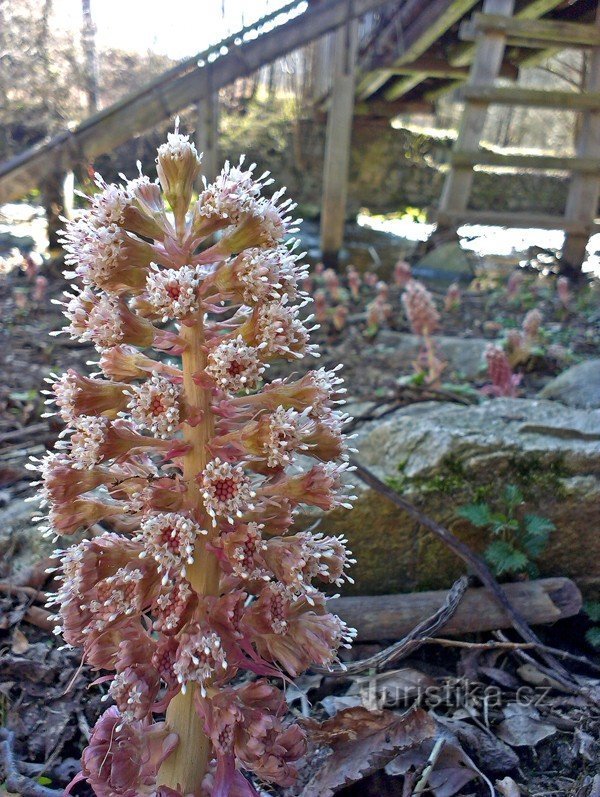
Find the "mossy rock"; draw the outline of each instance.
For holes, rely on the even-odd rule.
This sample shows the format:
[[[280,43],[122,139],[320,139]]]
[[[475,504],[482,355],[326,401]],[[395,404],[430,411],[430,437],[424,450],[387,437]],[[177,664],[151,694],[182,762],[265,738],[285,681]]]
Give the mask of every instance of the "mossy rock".
[[[411,406],[362,427],[355,442],[358,460],[394,487],[429,516],[445,524],[475,551],[481,554],[491,539],[488,530],[478,529],[456,515],[457,508],[474,500],[496,500],[507,484],[517,484],[526,497],[522,510],[548,518],[557,526],[537,563],[542,576],[562,575],[573,578],[588,595],[600,588],[600,536],[596,527],[600,502],[600,412],[577,411],[549,401],[522,399],[496,399],[474,407],[429,402]],[[320,528],[325,532],[345,535],[358,562],[354,568],[355,585],[349,585],[344,594],[382,594],[448,586],[467,567],[447,547],[380,494],[353,477],[353,487],[358,496],[353,511],[337,510],[325,516]]]

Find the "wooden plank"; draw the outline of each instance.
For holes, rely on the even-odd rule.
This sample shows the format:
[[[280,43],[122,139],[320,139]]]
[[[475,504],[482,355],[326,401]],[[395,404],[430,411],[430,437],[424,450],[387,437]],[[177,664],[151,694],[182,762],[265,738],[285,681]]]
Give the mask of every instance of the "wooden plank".
[[[588,223],[576,220],[568,220],[564,217],[545,214],[518,212],[486,211],[465,209],[458,211],[437,211],[437,223],[441,226],[453,226],[463,224],[477,224],[493,226],[540,229],[561,230],[578,234],[587,234],[595,226],[592,222]]]
[[[209,92],[227,85],[239,77],[249,75],[286,54],[343,25],[349,17],[356,19],[384,4],[387,0],[355,0],[350,4],[345,0],[330,0],[326,3],[309,6],[303,11],[305,4],[299,0],[290,7],[297,8],[298,16],[254,38],[245,38],[236,44],[237,37],[233,37],[232,45],[212,63],[214,74],[213,86],[209,87],[203,67],[195,66],[183,75],[178,73],[166,82],[155,80],[142,90],[101,112],[72,130],[63,132],[49,141],[28,150],[0,167],[0,204],[19,197],[38,186],[45,176],[56,168],[58,162],[67,170],[70,165],[80,161],[90,161],[98,155],[105,153],[195,103]],[[271,16],[281,15],[281,10]],[[219,51],[219,44],[212,50]]]
[[[600,181],[597,174],[575,174],[571,180],[565,210],[565,215],[569,222],[582,221],[591,224],[596,214],[600,195]],[[576,148],[576,156],[584,158],[600,158],[600,114],[591,110],[583,115]],[[589,232],[580,234],[570,231],[566,238],[562,254],[563,258],[571,267],[580,270],[585,258]],[[600,95],[600,47],[594,47],[585,79],[585,93]],[[594,29],[600,33],[600,4],[597,8]]]
[[[456,95],[457,101],[465,101],[484,105],[495,104],[548,108],[576,111],[600,109],[600,91],[579,93],[569,91],[532,89],[515,86],[467,85],[457,90]]]
[[[526,49],[541,50],[547,50],[553,46],[547,39],[538,38],[531,36],[507,34],[506,39],[506,46]],[[461,24],[459,31],[459,39],[466,41],[477,41],[479,32],[470,20]],[[565,43],[559,45],[555,45],[553,49],[559,51],[566,48],[573,49],[587,49],[594,46],[588,42],[580,43],[575,41],[569,44]]]
[[[401,639],[443,605],[447,593],[443,591],[427,591],[415,593],[373,596],[356,596],[333,599],[328,604],[328,610],[337,614],[350,626],[357,629],[357,641],[364,642]],[[504,584],[503,588],[510,602],[529,624],[534,625],[555,622],[559,619],[574,616],[581,610],[582,596],[577,586],[570,579],[558,577]],[[484,588],[470,588],[465,593],[454,614],[439,633],[445,635],[459,635],[511,627],[511,621],[488,590]]]
[[[576,157],[562,157],[545,155],[500,153],[481,150],[477,152],[453,151],[451,155],[451,164],[458,166],[468,166],[479,165],[528,169],[534,169],[547,172],[551,170],[584,173],[600,173],[600,158]]]
[[[472,67],[469,87],[478,90],[481,86],[492,85],[497,76],[503,60],[505,47],[503,34],[491,33],[481,39],[476,49]],[[473,175],[472,167],[453,167],[446,176],[440,199],[439,207],[441,212],[461,211],[467,208]],[[463,110],[454,149],[466,151],[476,151],[479,147],[487,115],[487,105],[467,103]],[[510,16],[514,8],[514,0],[484,0],[484,12]]]
[[[328,113],[323,173],[323,190],[321,214],[320,235],[323,262],[328,266],[337,266],[338,254],[343,242],[347,200],[348,181],[355,89],[356,60],[358,44],[358,21],[351,21],[346,27],[339,30],[336,35],[335,59],[330,108]]]
[[[536,20],[509,18],[499,15],[476,13],[471,18],[471,24],[475,31],[491,32],[504,32],[508,37],[513,36],[525,39],[545,40],[548,45],[580,45],[592,47],[600,45],[600,33],[594,26],[557,20]]]

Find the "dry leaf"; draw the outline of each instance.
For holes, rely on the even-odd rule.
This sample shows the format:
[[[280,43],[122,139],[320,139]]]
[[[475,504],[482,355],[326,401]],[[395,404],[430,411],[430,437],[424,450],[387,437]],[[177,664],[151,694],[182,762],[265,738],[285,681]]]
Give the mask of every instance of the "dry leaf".
[[[516,782],[511,778],[507,776],[501,780],[496,781],[496,786],[498,790],[503,797],[520,797],[520,791],[518,786]]]
[[[11,650],[13,654],[19,655],[24,653],[30,648],[30,644],[24,633],[17,628],[15,628],[13,634],[12,639]]]
[[[514,747],[525,746],[533,747],[544,739],[555,734],[557,730],[555,726],[543,721],[535,706],[516,703],[508,703],[504,709],[504,720],[497,726],[497,735],[508,744]]]
[[[331,748],[332,752],[323,765],[302,791],[301,797],[331,797],[338,789],[356,782],[382,768],[402,750],[416,746],[436,733],[435,721],[423,710],[418,708],[401,715],[388,711],[371,711],[362,707],[344,709],[332,718],[322,723],[307,720],[303,723],[313,741]]]
[[[349,696],[354,695],[360,695],[365,706],[372,709],[388,707],[398,707],[405,700],[425,691],[429,687],[436,686],[436,681],[424,673],[414,668],[403,668],[382,673],[355,678],[350,688],[346,694]]]
[[[460,791],[464,785],[478,777],[486,783],[493,796],[494,792],[491,783],[462,749],[456,739],[450,734],[442,729],[437,735],[444,740],[443,747],[436,757],[434,766],[427,779],[427,792],[432,794],[436,797],[452,797]],[[402,753],[392,760],[385,768],[386,773],[392,776],[405,775],[411,771],[416,772],[423,769],[433,751],[435,740],[427,739],[418,747],[413,748]]]

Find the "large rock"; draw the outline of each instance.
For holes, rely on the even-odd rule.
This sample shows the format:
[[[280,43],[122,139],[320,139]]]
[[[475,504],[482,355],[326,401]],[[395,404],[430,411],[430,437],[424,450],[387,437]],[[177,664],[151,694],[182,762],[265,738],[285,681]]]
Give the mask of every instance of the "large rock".
[[[484,354],[489,341],[482,338],[461,338],[453,336],[435,335],[434,340],[436,350],[441,358],[448,363],[448,371],[453,372],[468,380],[474,380],[485,368],[485,361]],[[417,359],[423,345],[422,338],[414,334],[397,332],[392,330],[381,330],[373,342],[373,351],[375,355],[383,351],[389,359],[389,367],[393,369],[410,369],[411,363]],[[444,372],[444,378],[448,373]]]
[[[600,408],[600,359],[591,359],[572,366],[548,383],[538,395],[542,398],[555,400],[569,406],[583,409]]]
[[[414,265],[414,271],[417,276],[436,277],[449,279],[466,278],[473,277],[473,267],[468,255],[458,242],[448,242],[440,245],[428,253]]]
[[[493,504],[506,484],[517,484],[529,499],[524,510],[550,518],[557,526],[539,563],[542,575],[565,575],[574,578],[584,588],[600,587],[600,536],[598,532],[598,511],[600,507],[600,411],[578,411],[550,401],[526,399],[498,399],[476,406],[432,403],[416,404],[362,427],[355,441],[358,459],[383,480],[395,479],[397,489],[429,515],[447,524],[461,538],[481,554],[490,539],[488,533],[456,518],[456,507],[473,501],[476,486]],[[382,496],[355,479],[357,498],[354,511],[334,511],[323,520],[322,531],[345,534],[358,561],[354,569],[355,584],[346,594],[379,594],[423,588],[443,588],[465,570],[465,566],[440,542]]]

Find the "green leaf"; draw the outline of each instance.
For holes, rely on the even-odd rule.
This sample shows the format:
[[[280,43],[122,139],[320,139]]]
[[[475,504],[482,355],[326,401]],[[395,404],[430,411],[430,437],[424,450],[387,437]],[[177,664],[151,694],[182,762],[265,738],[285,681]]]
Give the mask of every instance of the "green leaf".
[[[512,484],[506,486],[504,493],[506,502],[512,508],[516,507],[522,503],[523,503],[524,499],[523,495],[517,486]]]
[[[458,508],[457,515],[468,520],[470,522],[477,527],[484,527],[490,525],[492,521],[492,517],[489,508],[487,504],[470,504]]]
[[[502,540],[496,540],[489,545],[484,554],[486,559],[497,575],[502,575],[508,573],[519,573],[524,571],[527,567],[529,561],[526,555],[507,542]]]
[[[585,637],[587,641],[592,647],[596,648],[600,648],[600,627],[595,627],[587,630]]]
[[[526,531],[522,539],[523,546],[529,555],[535,558],[539,557],[547,545],[550,533],[555,529],[555,525],[547,519],[536,515],[525,515],[525,522]]]
[[[47,786],[52,784],[52,780],[49,778],[45,776],[40,776],[36,779],[38,783],[43,786]]]
[[[592,601],[584,603],[583,609],[586,614],[592,622],[600,622],[600,601]]]
[[[556,527],[552,521],[546,518],[533,514],[525,514],[525,525],[528,533],[534,536],[539,534],[547,539],[550,532],[554,531]]]

